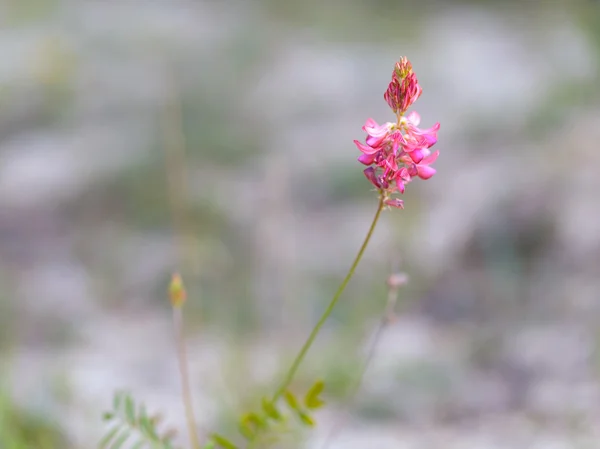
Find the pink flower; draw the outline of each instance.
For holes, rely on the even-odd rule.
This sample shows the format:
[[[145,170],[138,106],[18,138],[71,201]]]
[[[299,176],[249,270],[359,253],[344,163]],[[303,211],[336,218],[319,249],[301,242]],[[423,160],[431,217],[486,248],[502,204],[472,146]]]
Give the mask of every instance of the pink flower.
[[[378,146],[388,134],[392,126],[392,123],[386,123],[382,125],[378,125],[373,119],[368,119],[362,129],[367,132],[369,136],[367,139],[366,143],[371,146]]]
[[[384,94],[384,98],[393,111],[398,115],[401,115],[418,99],[422,92],[422,90],[415,75],[412,70],[412,65],[406,57],[402,57],[400,61],[396,63],[392,78],[387,90]]]
[[[430,128],[425,130],[418,128],[420,121],[420,115],[416,112],[412,111],[407,117],[401,117],[399,123],[406,131],[406,139],[407,143],[404,150],[411,152],[415,149],[427,149],[434,145],[437,141],[437,132],[441,124],[437,123]]]
[[[431,154],[430,148],[437,143],[437,133],[440,126],[439,122],[427,129],[418,128],[421,119],[418,113],[414,111],[404,116],[407,109],[418,99],[422,91],[412,70],[412,66],[406,58],[402,58],[395,67],[391,82],[384,96],[387,102],[397,115],[397,123],[387,122],[381,125],[370,117],[362,128],[367,134],[365,142],[353,141],[362,154],[357,160],[368,167],[364,171],[365,176],[384,196],[384,203],[392,207],[403,208],[403,201],[390,196],[395,193],[404,193],[407,184],[416,178],[427,180],[437,172],[432,166],[439,154],[438,150]]]
[[[413,176],[417,176],[425,180],[430,178],[436,173],[435,169],[429,166],[431,164],[436,160],[439,154],[439,151],[437,151],[422,159],[419,163],[415,164],[409,168],[409,173]]]
[[[365,165],[370,165],[375,161],[376,155],[380,153],[384,150],[384,146],[388,146],[390,141],[390,133],[394,125],[391,123],[386,123],[382,125],[378,125],[373,119],[369,118],[362,129],[366,131],[368,135],[364,144],[355,139],[354,142],[360,151],[364,153],[358,160]]]

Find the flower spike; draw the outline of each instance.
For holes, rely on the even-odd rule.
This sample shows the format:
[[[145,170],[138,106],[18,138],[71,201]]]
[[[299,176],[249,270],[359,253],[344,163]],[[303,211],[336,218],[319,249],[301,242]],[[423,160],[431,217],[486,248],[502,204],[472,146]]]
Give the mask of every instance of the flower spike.
[[[365,177],[383,194],[385,204],[392,207],[403,208],[403,200],[391,197],[393,193],[404,193],[406,184],[416,177],[426,180],[432,177],[437,171],[430,166],[437,159],[439,151],[431,152],[430,148],[437,143],[437,133],[441,124],[437,123],[428,129],[419,128],[420,116],[415,110],[405,115],[410,106],[420,97],[422,90],[410,62],[406,57],[402,57],[395,65],[391,81],[383,97],[397,117],[397,123],[388,122],[381,125],[369,117],[362,129],[368,134],[364,143],[354,140],[355,146],[363,153],[357,160],[368,167],[364,170]]]

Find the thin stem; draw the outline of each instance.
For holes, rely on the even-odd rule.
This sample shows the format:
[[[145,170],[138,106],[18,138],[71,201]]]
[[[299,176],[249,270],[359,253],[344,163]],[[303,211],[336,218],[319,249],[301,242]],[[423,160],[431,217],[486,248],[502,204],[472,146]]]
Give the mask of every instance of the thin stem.
[[[168,200],[171,211],[173,233],[177,251],[179,269],[188,268],[195,277],[199,271],[199,261],[196,255],[195,246],[196,241],[191,230],[191,223],[186,210],[188,200],[186,160],[186,141],[183,127],[182,104],[179,91],[172,73],[169,73],[170,89],[170,97],[167,102],[164,113],[164,148],[168,191]],[[173,318],[176,336],[177,353],[182,386],[182,396],[191,445],[191,449],[200,449],[200,444],[195,425],[196,421],[194,415],[188,369],[188,365],[183,332],[182,303],[174,304],[172,298],[173,310]],[[185,301],[185,290],[182,297],[179,301]]]
[[[189,195],[187,182],[188,176],[186,165],[186,149],[187,145],[184,131],[182,103],[180,92],[173,75],[169,73],[170,88],[169,97],[165,106],[163,123],[164,131],[164,142],[163,149],[165,157],[165,166],[167,181],[168,204],[170,208],[174,241],[176,246],[178,264],[181,270],[184,266],[190,275],[197,277],[200,271],[200,264],[197,239],[193,230],[194,224],[188,212]]]
[[[195,427],[196,422],[192,404],[192,398],[189,377],[187,357],[184,340],[183,331],[181,307],[173,307],[173,317],[176,334],[177,351],[182,389],[182,397],[184,405],[187,425],[192,449],[200,449],[200,444]]]
[[[368,232],[347,274],[321,317],[311,332],[309,336],[293,362],[283,381],[272,398],[273,403],[277,401],[288,388],[294,377],[306,354],[312,345],[322,327],[332,312],[335,306],[353,275],[363,255],[374,232],[375,228],[385,204],[384,203],[385,197],[381,191],[378,207],[375,215]]]
[[[326,449],[336,436],[341,431],[350,415],[350,409],[357,396],[366,373],[376,352],[379,341],[385,330],[396,318],[394,310],[398,299],[398,293],[400,286],[404,284],[406,280],[404,276],[396,274],[392,274],[389,279],[388,286],[389,286],[385,310],[376,328],[372,338],[360,371],[357,377],[352,391],[348,397],[344,407],[346,410],[346,416],[342,416],[337,424],[333,426],[329,434],[322,445],[322,449]],[[395,276],[400,276],[397,282],[393,282]]]

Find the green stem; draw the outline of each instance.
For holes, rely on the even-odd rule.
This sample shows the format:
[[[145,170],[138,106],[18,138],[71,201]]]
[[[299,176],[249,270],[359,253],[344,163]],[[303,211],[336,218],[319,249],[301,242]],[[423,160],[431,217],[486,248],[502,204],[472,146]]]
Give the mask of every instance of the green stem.
[[[368,232],[348,272],[323,314],[315,326],[293,362],[283,381],[272,398],[272,403],[275,403],[283,394],[287,390],[304,358],[317,336],[320,330],[331,314],[335,306],[353,275],[368,245],[384,207],[384,194],[380,192],[380,198],[377,210]]]

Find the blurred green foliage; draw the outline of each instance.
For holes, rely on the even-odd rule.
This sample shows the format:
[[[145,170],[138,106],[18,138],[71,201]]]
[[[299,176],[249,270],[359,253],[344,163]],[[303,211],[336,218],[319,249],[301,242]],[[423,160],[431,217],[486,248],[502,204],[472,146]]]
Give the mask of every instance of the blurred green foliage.
[[[5,449],[67,449],[70,447],[68,442],[65,437],[56,424],[51,421],[48,416],[35,414],[27,412],[20,408],[13,402],[8,393],[0,388],[0,448]]]
[[[138,449],[146,448],[155,449],[176,449],[172,440],[174,435],[171,431],[161,432],[158,428],[161,418],[159,414],[149,414],[144,405],[136,403],[132,396],[123,392],[118,392],[114,395],[112,409],[104,414],[103,419],[111,425],[99,444],[100,449],[119,449],[123,447],[132,447]]]
[[[5,0],[3,4],[3,12],[7,21],[11,25],[17,25],[31,22],[46,18],[53,13],[61,2],[61,0]]]

